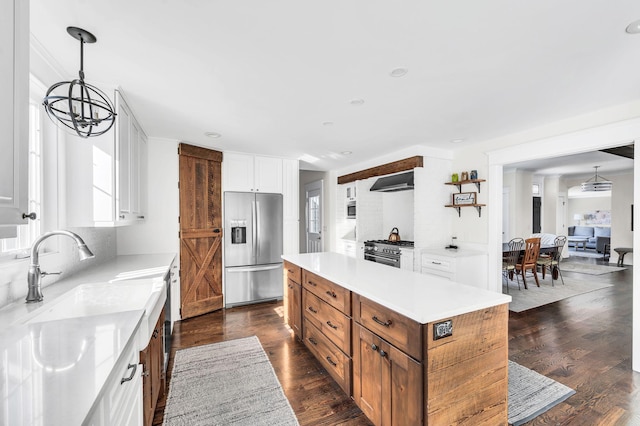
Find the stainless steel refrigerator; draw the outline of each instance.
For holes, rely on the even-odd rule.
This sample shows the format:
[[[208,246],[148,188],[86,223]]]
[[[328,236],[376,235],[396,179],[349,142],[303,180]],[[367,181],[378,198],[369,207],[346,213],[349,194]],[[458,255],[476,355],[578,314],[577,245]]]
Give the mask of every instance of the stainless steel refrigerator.
[[[283,238],[283,203],[281,194],[233,192],[224,192],[224,230],[225,287],[224,294],[226,308],[239,305],[283,298],[282,266]]]

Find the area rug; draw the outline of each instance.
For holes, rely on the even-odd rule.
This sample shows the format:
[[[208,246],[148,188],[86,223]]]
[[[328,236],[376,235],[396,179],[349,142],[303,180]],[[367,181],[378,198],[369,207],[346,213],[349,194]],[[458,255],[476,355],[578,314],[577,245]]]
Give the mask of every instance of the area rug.
[[[602,275],[613,272],[621,271],[627,269],[623,267],[610,266],[595,264],[584,263],[578,262],[561,262],[560,267],[563,272],[573,272],[592,275]]]
[[[508,422],[515,426],[521,425],[527,422],[550,409],[575,394],[574,390],[556,381],[509,360],[508,399]]]
[[[594,278],[583,280],[564,276],[564,286],[560,279],[554,281],[555,286],[552,286],[551,279],[551,274],[547,274],[545,280],[541,279],[541,274],[538,274],[541,287],[537,287],[533,277],[527,277],[527,283],[529,288],[525,290],[522,284],[522,277],[520,277],[521,289],[519,292],[515,279],[509,282],[509,294],[513,297],[509,305],[509,310],[516,312],[520,312],[578,295],[613,286],[612,284],[600,282]],[[506,289],[503,278],[503,293],[506,293]]]
[[[180,350],[176,353],[164,415],[164,425],[170,426],[179,425],[197,426],[212,425],[295,425],[299,424],[257,336],[250,337]]]

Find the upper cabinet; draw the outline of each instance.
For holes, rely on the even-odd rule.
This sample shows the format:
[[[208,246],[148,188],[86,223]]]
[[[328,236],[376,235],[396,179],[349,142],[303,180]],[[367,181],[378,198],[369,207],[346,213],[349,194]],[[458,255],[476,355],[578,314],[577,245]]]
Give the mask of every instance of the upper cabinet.
[[[114,129],[101,136],[84,139],[71,135],[66,136],[66,149],[67,225],[76,227],[85,226],[118,226],[138,223],[145,218],[147,193],[147,137],[122,95],[121,89],[114,92],[117,117]]]
[[[223,187],[225,191],[254,192],[279,193],[283,193],[283,159],[275,157],[268,157],[234,153],[225,153],[223,162],[224,178]]]
[[[0,149],[2,153],[0,157],[0,226],[27,223],[22,214],[28,213],[28,148],[29,62],[29,2],[18,0],[0,0],[3,12],[0,16]]]
[[[120,195],[116,199],[117,220],[127,222],[141,220],[145,218],[147,191],[146,173],[147,165],[147,137],[131,111],[120,90],[115,90],[115,102],[117,115],[116,120],[116,143],[117,187]]]

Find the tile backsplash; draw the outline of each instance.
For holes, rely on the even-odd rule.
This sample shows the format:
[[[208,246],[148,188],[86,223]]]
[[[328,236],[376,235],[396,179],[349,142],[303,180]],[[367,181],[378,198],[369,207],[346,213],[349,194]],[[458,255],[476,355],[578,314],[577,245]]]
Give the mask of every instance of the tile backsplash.
[[[74,241],[66,236],[54,236],[45,242],[45,246],[52,246],[46,242],[58,240],[58,252],[41,252],[39,257],[41,270],[49,272],[62,272],[62,275],[51,275],[43,277],[42,284],[43,288],[86,268],[100,264],[112,259],[116,256],[116,228],[66,228],[81,237],[96,257],[83,261],[79,260],[77,247]],[[0,308],[20,299],[25,299],[27,292],[27,274],[31,259],[26,258],[0,263]]]

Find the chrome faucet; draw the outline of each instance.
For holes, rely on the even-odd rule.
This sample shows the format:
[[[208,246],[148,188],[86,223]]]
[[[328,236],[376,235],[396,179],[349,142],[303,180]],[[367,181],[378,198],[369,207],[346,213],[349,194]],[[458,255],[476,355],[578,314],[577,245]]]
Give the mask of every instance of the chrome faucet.
[[[31,249],[31,263],[29,269],[27,278],[28,284],[28,293],[26,299],[26,303],[39,302],[43,300],[43,295],[41,289],[41,279],[42,275],[47,275],[47,273],[40,270],[39,261],[39,249],[44,240],[55,235],[65,235],[75,240],[79,250],[79,256],[81,261],[86,259],[93,258],[94,254],[89,250],[82,238],[73,232],[62,230],[58,230],[45,233],[35,240]]]

